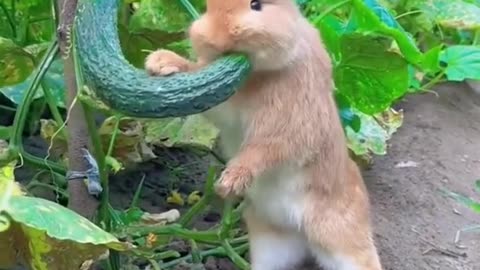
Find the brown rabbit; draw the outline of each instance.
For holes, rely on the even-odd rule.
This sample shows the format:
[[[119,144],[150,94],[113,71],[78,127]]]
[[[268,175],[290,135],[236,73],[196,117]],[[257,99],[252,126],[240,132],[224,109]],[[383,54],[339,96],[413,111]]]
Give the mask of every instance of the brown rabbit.
[[[207,12],[190,26],[189,35],[198,60],[193,63],[170,51],[158,50],[147,57],[146,68],[150,74],[163,76],[176,72],[186,72],[198,69],[227,52],[246,52],[253,64],[253,73],[243,87],[227,101],[205,112],[206,116],[221,129],[221,145],[229,161],[216,186],[217,193],[224,198],[230,195],[243,195],[248,205],[244,215],[249,230],[252,270],[281,270],[292,269],[309,256],[314,256],[320,265],[329,270],[382,270],[372,235],[369,214],[369,199],[359,169],[349,157],[344,134],[333,95],[332,69],[330,60],[317,31],[302,15],[293,0],[207,0]]]

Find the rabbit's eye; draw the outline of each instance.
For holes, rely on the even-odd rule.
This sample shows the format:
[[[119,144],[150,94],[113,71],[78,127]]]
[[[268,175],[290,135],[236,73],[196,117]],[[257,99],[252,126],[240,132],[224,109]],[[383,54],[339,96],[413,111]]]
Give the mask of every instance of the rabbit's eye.
[[[252,0],[250,4],[251,9],[253,10],[260,11],[262,6],[260,0]]]

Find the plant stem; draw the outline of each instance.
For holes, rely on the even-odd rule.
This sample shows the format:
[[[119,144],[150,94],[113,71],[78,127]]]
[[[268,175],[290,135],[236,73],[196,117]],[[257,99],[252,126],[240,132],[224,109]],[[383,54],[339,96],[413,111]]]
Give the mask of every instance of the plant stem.
[[[48,89],[44,83],[42,83],[42,87],[44,94],[46,100],[53,117],[58,126],[61,128],[61,132],[64,134],[66,139],[67,137],[67,133],[65,128],[64,127],[64,122],[62,117],[59,111],[54,97],[50,90]]]
[[[212,243],[218,243],[218,236],[216,231],[194,231],[182,228],[179,224],[170,224],[172,225],[158,226],[130,226],[123,229],[121,233],[131,236],[143,236],[147,235],[151,233],[158,235],[166,235],[180,237],[186,239],[192,239],[199,242]]]
[[[250,266],[248,262],[239,255],[227,240],[224,240],[222,244],[228,256],[236,266],[240,268],[242,270],[249,270],[250,268]]]
[[[220,246],[221,247],[218,247],[200,252],[200,256],[204,257],[213,256],[227,256],[227,252],[225,251],[224,247]],[[172,267],[182,262],[187,261],[191,261],[192,259],[192,255],[188,255],[171,261],[170,262],[161,264],[161,268],[162,266],[164,270]],[[248,244],[244,244],[234,248],[233,249],[236,253],[241,254],[248,250]]]
[[[95,158],[98,166],[102,188],[103,189],[101,198],[99,215],[101,221],[105,227],[103,228],[109,232],[111,229],[109,210],[109,194],[108,175],[105,164],[105,156],[102,145],[99,135],[97,131],[97,127],[93,115],[91,108],[87,104],[82,104],[83,110],[85,114],[85,119],[92,144]]]
[[[102,192],[101,198],[99,215],[100,221],[106,231],[112,231],[112,226],[110,213],[109,192],[109,181],[108,172],[106,166],[106,158],[105,154],[103,150],[102,143],[99,135],[97,129],[94,117],[92,111],[88,105],[82,103],[82,106],[85,113],[85,118],[90,136],[91,141],[93,146],[95,158],[97,162],[98,167],[103,191]],[[109,269],[120,269],[119,253],[113,250],[109,250],[110,254],[109,258],[107,262]],[[114,140],[115,130],[112,137],[112,141]],[[109,145],[113,148],[113,142]],[[108,151],[111,151],[110,147]]]
[[[189,0],[180,0],[181,3],[184,7],[189,13],[193,19],[198,19],[200,16],[198,12],[195,8],[191,3]]]
[[[429,88],[438,83],[444,75],[445,74],[445,70],[440,71],[435,77],[423,86],[420,88],[424,90],[429,90]]]
[[[30,191],[31,190],[37,187],[41,187],[49,189],[55,192],[59,193],[66,198],[68,198],[68,194],[62,189],[58,187],[44,183],[43,183],[36,180],[35,181],[31,181],[26,187],[26,189]]]
[[[185,227],[189,226],[193,218],[199,214],[207,207],[211,200],[214,194],[214,184],[216,175],[214,166],[209,168],[205,185],[205,189],[204,196],[193,206],[180,218],[179,223]]]
[[[68,149],[69,165],[69,170],[81,172],[86,172],[88,168],[87,160],[83,157],[82,148],[88,148],[89,143],[88,138],[88,132],[85,120],[85,113],[81,104],[75,103],[77,94],[77,79],[75,65],[73,40],[72,27],[75,16],[77,4],[77,0],[57,0],[57,5],[59,8],[59,26],[57,29],[58,40],[64,61],[64,72],[67,94],[67,107],[71,109],[69,115],[69,121],[68,125],[69,129],[68,136],[69,145]],[[77,180],[70,180],[68,184],[69,200],[68,207],[83,216],[89,219],[93,219],[98,205],[98,201],[94,197],[90,195],[82,179]]]
[[[0,105],[0,109],[13,112],[14,112],[18,111],[14,108],[3,105]]]
[[[58,164],[32,155],[26,152],[23,147],[22,138],[31,103],[32,103],[36,92],[43,78],[58,52],[59,45],[55,39],[48,49],[39,65],[32,81],[23,97],[22,101],[17,108],[13,124],[12,139],[10,143],[10,147],[13,152],[18,153],[27,162],[39,167],[52,170],[60,174],[65,174],[65,168]]]
[[[480,29],[476,29],[478,30],[475,30],[474,37],[472,45],[476,46],[479,45],[480,45]]]

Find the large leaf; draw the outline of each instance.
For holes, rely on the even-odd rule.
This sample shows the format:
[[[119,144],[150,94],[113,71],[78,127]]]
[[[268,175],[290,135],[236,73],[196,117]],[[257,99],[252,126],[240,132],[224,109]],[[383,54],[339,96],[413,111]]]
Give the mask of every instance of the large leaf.
[[[15,7],[16,11],[14,19],[17,26],[17,43],[23,46],[49,41],[50,41],[54,33],[55,27],[55,23],[52,14],[52,0],[23,0],[21,1],[16,1]],[[4,2],[10,2],[9,0]]]
[[[341,37],[340,43],[342,59],[338,66],[335,67],[335,83],[341,94],[348,98],[352,106],[365,113],[370,114],[378,113],[384,111],[395,101],[407,92],[409,79],[408,68],[407,62],[399,55],[393,52],[387,51],[388,47],[388,43],[384,39],[354,34],[349,34]]]
[[[428,1],[419,1],[419,8],[433,20],[440,25],[451,28],[462,29],[480,29],[480,7],[472,3],[462,0],[430,0]]]
[[[480,46],[473,46],[457,45],[446,48],[440,55],[440,60],[442,64],[446,65],[445,71],[447,76],[448,80],[453,81],[462,81],[468,79],[480,80]]]
[[[124,250],[128,248],[112,235],[104,231],[86,219],[72,211],[53,202],[39,198],[23,196],[12,196],[5,211],[11,222],[9,229],[0,234],[0,243],[9,243],[10,248],[0,249],[11,252],[9,260],[0,262],[0,266],[8,267],[15,257],[14,250],[18,252],[17,256],[29,263],[32,268],[50,270],[59,269],[74,269],[88,260],[95,260],[109,249]]]
[[[44,199],[24,196],[17,186],[13,173],[15,162],[0,170],[0,229],[0,268],[9,268],[20,262],[26,263],[30,268],[42,270],[78,269],[84,263],[88,264],[90,260],[95,260],[110,249],[119,250],[127,250],[129,247],[85,218],[58,204]]]
[[[423,56],[416,45],[415,40],[406,32],[383,6],[379,5],[377,1],[373,0],[352,0],[354,10],[351,17],[348,28],[351,32],[378,33],[393,38],[396,42],[400,50],[406,59],[411,63],[421,65],[423,60]]]
[[[60,59],[56,59],[49,68],[43,79],[42,83],[37,90],[35,94],[34,99],[38,99],[44,97],[44,92],[43,87],[46,87],[52,94],[55,99],[55,103],[60,107],[65,108],[65,86],[63,72],[63,61]],[[7,86],[0,88],[0,92],[14,103],[19,104],[22,102],[24,94],[25,94],[33,80],[35,76],[35,73],[31,73],[26,80],[16,84]]]

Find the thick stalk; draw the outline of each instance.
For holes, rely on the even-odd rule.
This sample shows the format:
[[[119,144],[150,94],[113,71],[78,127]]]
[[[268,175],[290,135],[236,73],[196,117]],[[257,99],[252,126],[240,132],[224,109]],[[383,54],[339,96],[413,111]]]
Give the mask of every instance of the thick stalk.
[[[83,157],[82,148],[89,148],[88,131],[86,122],[84,109],[80,103],[74,104],[77,94],[77,82],[75,70],[75,62],[73,52],[73,45],[71,41],[72,36],[72,27],[76,12],[77,0],[57,0],[59,11],[59,26],[57,30],[57,34],[60,48],[64,62],[64,72],[67,95],[67,107],[71,108],[69,116],[68,125],[69,130],[68,135],[69,147],[68,145],[69,168],[72,171],[85,172],[88,168],[87,160]],[[99,202],[89,194],[83,179],[68,181],[69,202],[68,207],[86,218],[93,219]]]
[[[23,133],[30,106],[34,98],[36,92],[41,81],[58,52],[59,45],[55,39],[48,49],[41,62],[29,87],[17,109],[13,124],[14,128],[12,134],[12,139],[10,143],[10,147],[13,153],[21,155],[24,161],[36,166],[54,171],[61,174],[65,174],[65,168],[58,164],[32,155],[26,152],[23,147],[22,138]]]

